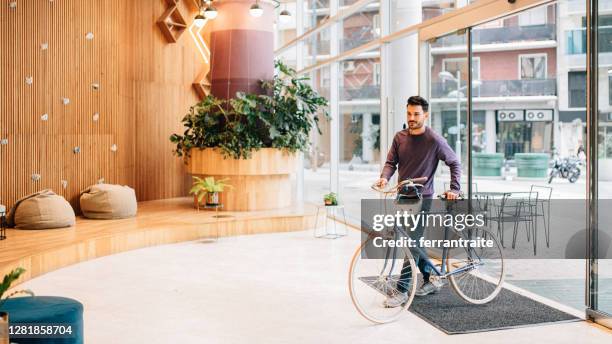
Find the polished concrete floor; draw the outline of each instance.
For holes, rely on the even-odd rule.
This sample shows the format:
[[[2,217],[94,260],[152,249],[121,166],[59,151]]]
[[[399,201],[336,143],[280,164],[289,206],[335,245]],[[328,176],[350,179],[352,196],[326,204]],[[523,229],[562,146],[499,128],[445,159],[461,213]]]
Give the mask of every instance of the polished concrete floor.
[[[396,323],[374,326],[359,316],[353,307],[347,291],[347,270],[350,258],[359,241],[357,233],[350,230],[350,236],[334,240],[314,239],[310,231],[225,238],[216,242],[196,241],[137,250],[97,259],[58,270],[26,282],[20,287],[29,288],[39,295],[60,295],[76,298],[85,304],[85,343],[361,343],[609,343],[612,339],[612,331],[584,322],[567,323],[474,334],[448,336],[409,312]]]

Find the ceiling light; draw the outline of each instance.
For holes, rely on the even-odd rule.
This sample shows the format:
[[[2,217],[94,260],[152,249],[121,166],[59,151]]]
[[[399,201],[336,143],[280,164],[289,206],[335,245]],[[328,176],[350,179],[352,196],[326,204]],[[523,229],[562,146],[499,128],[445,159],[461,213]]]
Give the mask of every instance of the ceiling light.
[[[261,17],[263,13],[263,10],[260,5],[257,2],[251,6],[249,11],[251,16],[256,17]]]
[[[199,27],[197,28],[202,28],[206,23],[206,18],[200,13],[195,17],[194,22],[195,26]]]
[[[211,4],[206,8],[204,12],[204,16],[208,19],[214,19],[217,17],[218,13],[217,9]]]
[[[285,9],[280,12],[279,17],[281,23],[286,23],[290,21],[291,19],[291,13],[287,10]]]

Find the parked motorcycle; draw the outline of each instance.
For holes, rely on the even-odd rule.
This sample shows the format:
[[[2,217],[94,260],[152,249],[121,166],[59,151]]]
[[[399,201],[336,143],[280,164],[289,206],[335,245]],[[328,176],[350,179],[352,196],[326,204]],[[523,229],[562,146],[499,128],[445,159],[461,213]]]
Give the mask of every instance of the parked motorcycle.
[[[570,180],[570,183],[574,183],[578,180],[581,173],[580,165],[581,165],[580,159],[574,157],[560,158],[557,154],[553,159],[553,164],[552,168],[550,172],[548,183],[550,184],[555,177],[559,177]]]

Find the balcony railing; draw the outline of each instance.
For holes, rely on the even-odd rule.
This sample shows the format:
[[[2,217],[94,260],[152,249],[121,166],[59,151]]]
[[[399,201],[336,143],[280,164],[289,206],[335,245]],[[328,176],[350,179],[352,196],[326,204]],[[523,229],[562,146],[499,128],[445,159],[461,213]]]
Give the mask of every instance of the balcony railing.
[[[586,54],[586,28],[580,28],[578,29],[568,30],[565,32],[566,36],[566,53],[569,55],[582,54]],[[600,26],[598,32],[599,53],[607,53],[612,52],[612,26]]]
[[[330,49],[330,41],[328,40],[312,40],[306,44],[306,55],[308,56],[329,55],[331,50]]]
[[[540,80],[481,80],[479,86],[474,87],[473,97],[503,97],[526,96],[552,96],[556,95],[556,79],[544,79]],[[431,98],[452,98],[456,97],[456,87],[454,83],[448,82],[434,82],[431,86]]]
[[[365,86],[353,87],[340,87],[341,100],[371,99],[380,99],[380,85],[363,85]]]
[[[346,38],[341,40],[341,47],[342,51],[347,51],[360,46],[369,42],[377,38],[373,35],[371,34],[360,37],[354,38]]]
[[[306,45],[307,49],[306,56],[329,55],[330,53],[330,41],[328,40],[309,41]],[[367,43],[377,38],[373,36],[365,37],[341,39],[340,46],[342,52],[355,48]]]
[[[344,101],[348,101],[362,99],[380,99],[380,85],[364,85],[362,86],[344,86],[339,88],[340,100]],[[320,95],[328,99],[330,95],[330,91],[329,87],[314,87]]]
[[[476,28],[472,31],[472,43],[481,45],[485,44],[506,43],[530,41],[556,40],[556,24],[547,24],[545,25],[523,26],[514,26],[495,28],[484,28],[480,29]],[[467,44],[467,40],[466,35],[452,35],[441,37],[432,44],[432,48],[460,46]]]

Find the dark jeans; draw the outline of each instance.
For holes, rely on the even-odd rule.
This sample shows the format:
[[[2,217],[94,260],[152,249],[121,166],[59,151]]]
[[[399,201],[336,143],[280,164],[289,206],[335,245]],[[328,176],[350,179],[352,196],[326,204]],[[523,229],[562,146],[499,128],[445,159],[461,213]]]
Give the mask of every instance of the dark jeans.
[[[419,249],[415,248],[410,248],[410,251],[418,268],[421,272],[425,283],[429,281],[431,270],[430,266],[426,262],[428,258],[425,248],[421,247],[419,239],[422,237],[425,231],[425,227],[418,225],[414,231],[406,230],[406,231],[410,238],[416,240]],[[397,290],[401,293],[406,292],[411,283],[416,283],[416,280],[411,280],[412,277],[416,277],[416,275],[412,275],[411,267],[409,260],[404,260],[404,261],[399,281],[398,282]],[[431,208],[432,200],[431,198],[423,198],[421,207],[421,211],[425,213],[429,212]]]

